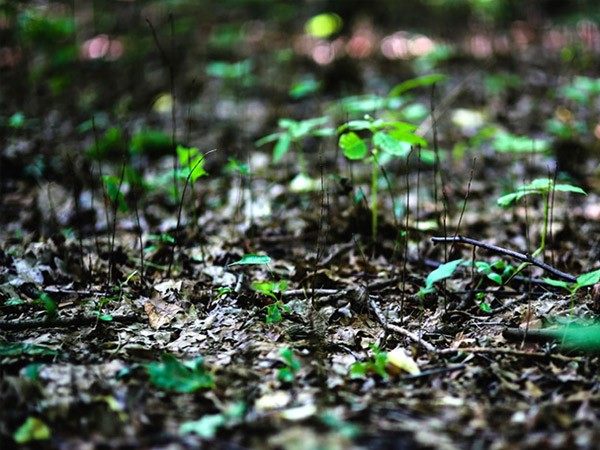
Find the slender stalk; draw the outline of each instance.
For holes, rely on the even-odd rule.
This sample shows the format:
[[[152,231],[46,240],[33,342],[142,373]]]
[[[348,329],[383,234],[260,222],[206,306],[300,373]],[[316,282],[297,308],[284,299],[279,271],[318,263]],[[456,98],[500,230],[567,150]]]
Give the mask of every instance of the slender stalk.
[[[378,215],[378,205],[377,201],[378,189],[378,174],[377,153],[376,149],[373,149],[372,178],[371,192],[371,196],[372,230],[372,234],[373,242],[377,242]]]

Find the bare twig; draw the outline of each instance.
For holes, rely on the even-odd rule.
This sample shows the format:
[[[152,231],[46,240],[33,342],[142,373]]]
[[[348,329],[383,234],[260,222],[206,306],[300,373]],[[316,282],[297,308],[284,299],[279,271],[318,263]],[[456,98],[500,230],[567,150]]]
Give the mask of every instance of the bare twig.
[[[501,354],[520,357],[544,359],[552,359],[569,362],[578,361],[584,361],[584,358],[578,357],[573,357],[557,354],[550,354],[542,352],[532,352],[507,348],[497,348],[475,347],[465,347],[463,348],[450,348],[442,349],[437,351],[437,355],[450,355],[460,353],[491,354]]]
[[[14,331],[41,328],[59,328],[82,327],[93,325],[100,323],[116,323],[129,324],[143,321],[142,319],[134,315],[125,315],[123,316],[113,316],[110,322],[101,321],[97,316],[81,316],[51,320],[39,320],[35,319],[29,320],[10,320],[0,321],[0,330],[10,330]]]
[[[410,339],[417,344],[421,346],[428,351],[433,353],[437,352],[436,347],[429,343],[425,341],[418,335],[404,328],[397,325],[391,324],[387,321],[377,303],[372,299],[370,299],[369,304],[371,309],[375,315],[377,319],[387,332],[389,331],[400,334]]]
[[[558,277],[573,283],[577,281],[577,277],[561,271],[529,255],[493,245],[459,235],[452,237],[432,237],[431,239],[434,244],[440,243],[453,242],[464,243],[482,248],[496,253],[503,254],[538,267]]]

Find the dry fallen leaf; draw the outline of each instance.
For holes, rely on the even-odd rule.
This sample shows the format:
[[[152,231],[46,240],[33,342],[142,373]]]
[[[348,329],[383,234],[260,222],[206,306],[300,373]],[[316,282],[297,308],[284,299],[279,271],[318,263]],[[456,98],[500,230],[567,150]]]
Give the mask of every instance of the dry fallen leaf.
[[[393,350],[387,353],[387,360],[388,364],[387,371],[392,374],[397,374],[404,371],[412,375],[417,375],[421,373],[421,372],[417,364],[412,357],[408,355],[404,348],[398,347]]]

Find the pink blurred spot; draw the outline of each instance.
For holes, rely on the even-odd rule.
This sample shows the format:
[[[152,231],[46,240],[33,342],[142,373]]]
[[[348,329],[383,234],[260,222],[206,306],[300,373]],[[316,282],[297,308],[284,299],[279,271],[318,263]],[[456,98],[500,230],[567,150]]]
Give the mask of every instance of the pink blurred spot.
[[[485,58],[490,57],[493,51],[492,44],[489,38],[481,34],[476,34],[469,39],[469,44],[470,50],[473,56],[477,58]]]
[[[81,53],[82,59],[96,59],[103,58],[118,59],[123,53],[123,47],[120,41],[116,40],[112,40],[104,33],[86,41],[82,46]]]
[[[375,44],[376,39],[372,25],[369,21],[365,21],[358,25],[352,35],[352,36],[346,46],[346,50],[349,56],[356,58],[364,58],[369,56],[372,54]]]
[[[335,52],[333,47],[330,43],[321,42],[312,49],[312,57],[315,62],[320,65],[325,65],[330,64],[334,60],[335,56]]]
[[[598,123],[597,123],[594,129],[594,136],[598,139],[600,140],[600,122]]]
[[[429,38],[425,36],[415,36],[409,43],[409,48],[412,55],[417,56],[423,56],[432,52],[435,48],[435,43]]]
[[[588,20],[583,20],[578,23],[577,27],[579,32],[579,35],[585,46],[591,50],[600,51],[600,33],[597,24]]]
[[[409,47],[409,41],[406,32],[399,31],[390,36],[384,38],[381,44],[381,51],[384,56],[389,59],[406,59],[410,56]]]
[[[526,22],[522,21],[516,21],[511,24],[510,31],[512,37],[514,41],[519,47],[523,48],[527,48],[532,43],[534,36],[533,32],[530,25]]]

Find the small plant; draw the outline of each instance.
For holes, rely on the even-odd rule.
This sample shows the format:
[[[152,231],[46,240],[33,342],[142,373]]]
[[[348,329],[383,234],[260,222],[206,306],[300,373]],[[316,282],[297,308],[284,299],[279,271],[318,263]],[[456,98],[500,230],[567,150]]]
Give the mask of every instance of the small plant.
[[[289,312],[289,308],[281,300],[277,295],[286,290],[289,283],[285,280],[279,281],[253,281],[251,285],[253,289],[261,294],[272,298],[275,302],[266,306],[266,325],[281,323],[282,318],[281,311]],[[246,254],[239,261],[229,264],[229,266],[240,265],[251,265],[255,264],[262,265],[266,265],[272,276],[273,274],[268,265],[272,259],[266,255]]]
[[[600,80],[586,77],[578,76],[569,84],[563,86],[558,89],[558,96],[564,100],[565,104],[560,105],[556,110],[553,118],[549,119],[546,123],[546,128],[548,132],[559,138],[564,140],[573,139],[578,139],[590,131],[595,126],[597,117],[597,99],[600,95]],[[584,111],[587,113],[587,121],[581,116]],[[579,111],[574,111],[573,106],[579,107]]]
[[[372,238],[376,242],[378,222],[378,210],[379,158],[380,152],[385,152],[392,156],[402,158],[407,156],[411,145],[427,146],[427,142],[421,137],[414,134],[416,126],[405,122],[395,121],[390,122],[366,116],[363,120],[353,120],[339,127],[338,132],[340,134],[339,145],[346,157],[350,160],[362,160],[371,165],[371,199],[370,203],[372,222]],[[363,138],[356,132],[364,132],[365,130],[371,135],[370,139]]]
[[[104,175],[102,179],[106,192],[107,197],[110,201],[113,206],[114,211],[124,212],[128,212],[128,206],[125,200],[125,197],[122,189],[123,185],[123,180],[120,178],[113,175]]]
[[[110,296],[104,297],[99,300],[93,313],[95,315],[98,317],[98,320],[105,321],[112,321],[114,317],[110,314],[102,312],[105,306],[110,303],[115,301],[120,302],[123,297],[129,295],[125,293],[125,288],[132,279],[138,274],[138,270],[134,270],[128,275],[126,279],[118,284],[115,288],[115,294]]]
[[[355,362],[350,369],[350,377],[354,379],[359,378],[361,379],[365,378],[367,374],[374,373],[387,380],[389,376],[386,370],[388,355],[377,346],[373,344],[369,344],[373,355],[371,359],[363,362]]]
[[[497,204],[501,206],[506,207],[518,201],[524,197],[532,195],[541,195],[543,199],[543,225],[540,246],[533,252],[532,257],[535,258],[545,250],[546,240],[548,230],[550,213],[550,195],[553,191],[558,192],[570,192],[585,195],[587,195],[583,189],[569,184],[556,184],[552,179],[546,178],[541,178],[519,187],[513,192],[505,195],[497,199]],[[522,264],[520,268],[515,272],[518,273],[525,266]]]
[[[166,353],[162,355],[160,362],[156,362],[146,365],[146,369],[150,379],[151,383],[161,389],[181,393],[190,393],[202,389],[209,389],[215,387],[213,377],[208,371],[203,362],[203,358],[199,356],[192,361],[181,362],[172,354]]]
[[[515,270],[514,266],[511,265],[502,260],[497,260],[491,263],[483,261],[475,261],[474,264],[478,272],[484,275],[489,279],[495,283],[499,285],[503,285],[505,281],[510,278],[513,274]]]
[[[600,269],[594,271],[583,274],[577,277],[576,282],[572,283],[560,280],[556,280],[548,278],[542,279],[549,284],[553,286],[560,287],[565,289],[569,291],[571,295],[575,295],[578,290],[583,287],[587,287],[592,286],[600,282]]]
[[[148,253],[160,250],[170,246],[174,244],[175,240],[170,234],[166,233],[159,234],[161,235],[151,234],[147,236],[147,245],[144,249],[144,253]]]
[[[277,378],[281,381],[288,383],[295,381],[296,375],[301,365],[299,360],[295,357],[292,349],[288,348],[280,349],[280,354],[282,358],[285,365],[284,367],[279,369],[277,373]]]
[[[245,403],[241,402],[236,402],[226,408],[222,413],[206,415],[202,416],[199,420],[186,422],[182,424],[179,430],[180,434],[185,434],[192,433],[204,439],[214,439],[219,429],[225,427],[235,425],[242,419],[247,408]]]
[[[384,352],[377,346],[371,343],[370,347],[373,353],[372,359],[364,362],[357,362],[352,365],[350,371],[350,377],[364,379],[369,373],[374,373],[384,379],[388,379],[391,376],[397,375],[402,372],[405,372],[412,375],[419,375],[421,372],[417,364],[411,356],[402,348],[398,347],[388,352]]]
[[[206,68],[206,72],[209,76],[220,79],[225,80],[227,84],[230,88],[235,89],[240,87],[245,88],[251,87],[256,83],[256,79],[251,73],[253,68],[251,59],[247,59],[245,60],[233,63],[221,61],[213,61],[207,64]]]
[[[50,321],[55,320],[58,315],[58,304],[53,300],[51,296],[44,292],[40,292],[37,298],[34,302],[43,306],[45,310],[46,314],[46,319]]]
[[[572,283],[561,280],[557,280],[549,278],[542,279],[547,283],[553,286],[563,288],[569,291],[571,296],[571,311],[574,306],[574,301],[575,295],[578,290],[583,287],[587,287],[592,286],[600,282],[600,269],[594,271],[583,274],[577,277],[576,281]],[[600,346],[600,340],[599,343]]]
[[[334,130],[331,128],[321,128],[330,120],[327,116],[298,121],[287,118],[283,118],[279,120],[278,125],[281,131],[265,136],[255,142],[255,146],[259,147],[272,142],[276,142],[273,151],[273,163],[277,164],[288,152],[293,147],[298,157],[298,161],[301,173],[306,173],[306,165],[301,146],[302,140],[310,136],[322,137],[334,135]]]
[[[439,281],[441,281],[452,276],[458,267],[463,261],[463,259],[458,259],[442,264],[433,271],[427,276],[425,286],[419,289],[418,296],[422,298],[426,295],[435,292],[434,284]]]

